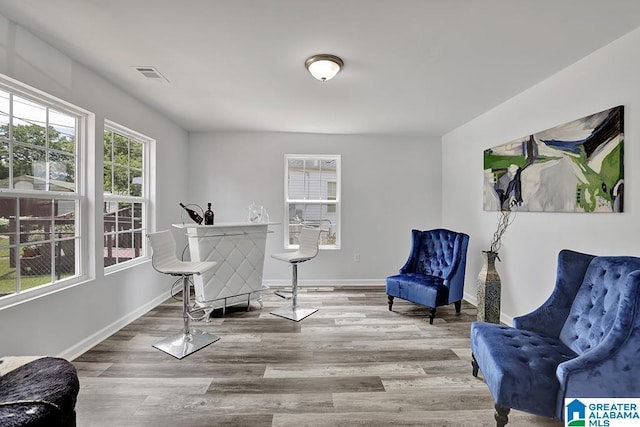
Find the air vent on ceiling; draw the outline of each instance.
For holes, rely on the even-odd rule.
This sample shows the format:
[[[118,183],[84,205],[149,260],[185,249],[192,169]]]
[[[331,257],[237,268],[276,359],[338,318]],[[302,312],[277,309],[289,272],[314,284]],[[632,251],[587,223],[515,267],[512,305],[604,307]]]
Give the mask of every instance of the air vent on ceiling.
[[[151,66],[136,66],[135,69],[147,79],[160,82],[167,82],[168,84],[168,79],[161,74],[155,67]]]

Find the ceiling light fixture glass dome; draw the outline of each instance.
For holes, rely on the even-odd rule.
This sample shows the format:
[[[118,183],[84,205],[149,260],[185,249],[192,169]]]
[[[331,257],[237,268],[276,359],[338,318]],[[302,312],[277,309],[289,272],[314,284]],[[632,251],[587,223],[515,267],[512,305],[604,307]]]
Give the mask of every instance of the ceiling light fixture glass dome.
[[[344,64],[341,58],[334,55],[326,54],[320,54],[309,57],[305,62],[305,66],[313,77],[321,81],[326,81],[331,79],[340,71]]]

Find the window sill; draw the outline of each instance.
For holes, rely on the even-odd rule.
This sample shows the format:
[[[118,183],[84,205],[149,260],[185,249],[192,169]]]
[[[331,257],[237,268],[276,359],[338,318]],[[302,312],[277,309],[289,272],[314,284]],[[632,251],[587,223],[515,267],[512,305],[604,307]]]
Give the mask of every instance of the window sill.
[[[128,261],[121,263],[112,265],[104,268],[104,275],[106,276],[130,268],[149,262],[152,259],[148,256],[143,256],[145,257],[140,257],[133,260]]]
[[[40,286],[22,291],[16,294],[15,293],[0,297],[0,311],[34,300],[48,296],[52,294],[78,286],[89,282],[91,278],[84,276],[70,278],[53,284]]]

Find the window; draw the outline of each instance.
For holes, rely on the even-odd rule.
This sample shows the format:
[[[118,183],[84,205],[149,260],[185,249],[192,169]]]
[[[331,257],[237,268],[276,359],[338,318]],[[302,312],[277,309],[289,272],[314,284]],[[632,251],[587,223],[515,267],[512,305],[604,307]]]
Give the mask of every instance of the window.
[[[336,200],[337,190],[337,182],[335,181],[328,181],[327,184],[327,199],[330,200]],[[330,213],[336,213],[336,205],[331,205],[327,206],[327,212]]]
[[[0,76],[0,298],[17,295],[26,290],[40,288],[79,276],[82,272],[81,210],[85,198],[81,192],[82,187],[79,177],[83,175],[79,169],[85,162],[79,161],[86,138],[87,113],[75,107],[4,77]]]
[[[285,248],[294,248],[298,246],[298,237],[302,226],[307,225],[321,228],[320,249],[340,249],[340,155],[285,155],[285,220],[288,225],[285,229]]]
[[[146,256],[145,232],[146,228],[146,215],[148,207],[148,198],[147,179],[145,173],[145,168],[148,163],[149,146],[152,140],[135,132],[111,122],[105,122],[104,143],[104,266],[107,267],[141,258]]]

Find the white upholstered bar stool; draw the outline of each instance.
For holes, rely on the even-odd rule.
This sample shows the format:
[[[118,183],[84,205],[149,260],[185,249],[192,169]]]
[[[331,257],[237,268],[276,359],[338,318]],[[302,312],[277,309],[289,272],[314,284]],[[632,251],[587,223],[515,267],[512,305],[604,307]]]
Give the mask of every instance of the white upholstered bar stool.
[[[299,239],[299,248],[294,252],[272,254],[271,257],[278,260],[290,263],[292,266],[292,303],[290,307],[284,307],[275,310],[269,313],[295,321],[299,321],[318,311],[318,309],[301,307],[297,306],[297,266],[298,264],[312,259],[317,256],[319,248],[319,237],[321,230],[317,228],[302,227]]]
[[[217,263],[212,261],[196,262],[188,262],[179,260],[176,255],[176,245],[173,236],[169,230],[147,234],[153,251],[152,258],[152,265],[159,273],[182,277],[183,283],[183,312],[184,326],[182,332],[164,339],[152,346],[180,359],[219,340],[219,337],[204,331],[190,328],[191,313],[190,308],[190,294],[189,277],[193,275],[199,275],[214,267]]]

